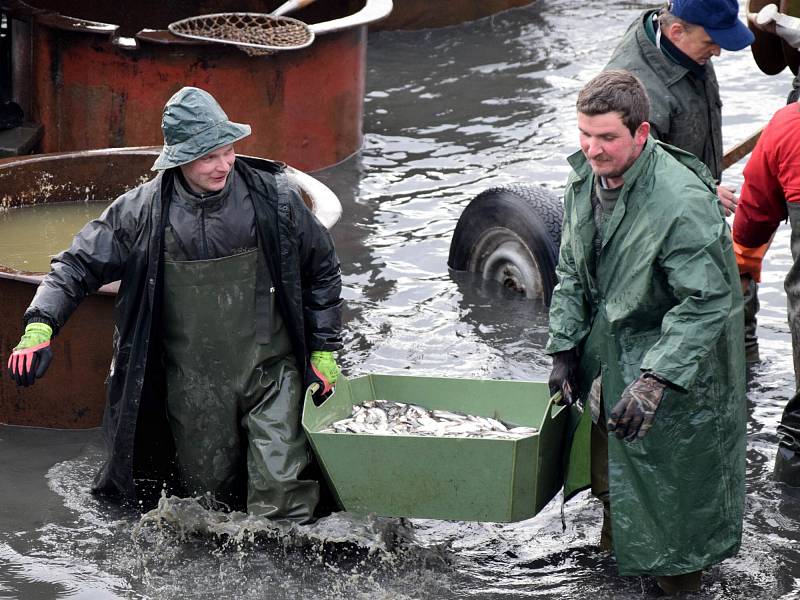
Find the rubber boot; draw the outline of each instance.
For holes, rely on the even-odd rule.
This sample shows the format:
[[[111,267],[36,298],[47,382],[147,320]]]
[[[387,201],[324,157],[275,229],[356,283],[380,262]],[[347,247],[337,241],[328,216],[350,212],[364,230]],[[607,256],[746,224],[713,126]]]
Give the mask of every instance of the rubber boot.
[[[749,281],[747,287],[743,291],[745,330],[745,356],[746,362],[751,363],[759,362],[760,359],[757,332],[757,313],[760,307],[758,296],[758,288],[757,283],[748,277]]]
[[[774,478],[778,481],[794,487],[800,487],[800,394],[795,394],[789,401],[784,410],[781,421],[778,426],[777,431],[780,437],[774,470]]]
[[[262,399],[254,406],[246,407],[248,412],[242,417],[241,422],[247,434],[248,445],[247,450],[247,510],[249,514],[270,518],[278,518],[307,524],[314,520],[313,514],[319,498],[319,486],[316,481],[302,479],[301,474],[309,463],[311,456],[306,437],[301,425],[302,389],[302,379],[292,357],[288,357],[280,362],[264,367],[258,379],[265,387]]]
[[[612,525],[611,518],[610,504],[607,495],[603,503],[603,519],[599,544],[602,551],[607,552],[613,552],[614,548],[613,543]]]
[[[794,451],[779,445],[774,468],[774,477],[776,481],[780,482],[793,487],[800,487],[800,455]]]
[[[686,592],[696,592],[700,590],[701,576],[701,570],[689,573],[671,576],[656,576],[655,578],[658,585],[664,593],[671,596]]]
[[[605,425],[604,419],[600,418],[597,423],[592,423],[591,436],[591,464],[590,469],[592,494],[602,502],[603,508],[603,519],[599,544],[602,551],[613,552],[613,544],[608,472],[608,435]],[[601,405],[600,414],[605,414]]]
[[[774,472],[775,479],[788,485],[800,487],[800,207],[794,203],[787,203],[787,209],[791,226],[791,251],[794,262],[786,276],[784,284],[787,298],[788,318],[792,339],[793,362],[795,378],[795,394],[787,403],[778,426],[779,443]]]

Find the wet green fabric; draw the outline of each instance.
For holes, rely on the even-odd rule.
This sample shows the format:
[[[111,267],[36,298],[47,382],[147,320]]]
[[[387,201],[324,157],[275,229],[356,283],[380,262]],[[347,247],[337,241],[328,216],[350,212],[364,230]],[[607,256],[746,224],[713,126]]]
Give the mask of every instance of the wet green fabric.
[[[319,495],[318,482],[300,479],[300,474],[310,461],[310,454],[300,421],[302,379],[293,356],[289,336],[275,304],[274,293],[270,298],[272,337],[271,344],[258,344],[254,327],[256,312],[256,277],[270,277],[268,272],[259,272],[256,249],[238,255],[210,260],[184,261],[164,260],[164,338],[167,385],[167,411],[174,438],[183,481],[189,493],[198,495],[210,492],[216,500],[235,506],[241,503],[243,490],[246,481],[248,512],[274,518],[286,518],[303,522],[311,520]]]
[[[795,394],[785,406],[778,429],[779,444],[774,473],[777,480],[790,485],[800,487],[800,206],[793,203],[787,203],[787,207],[791,229],[791,249],[793,263],[785,278],[784,285],[787,297],[788,320],[792,338],[793,359],[796,385]]]
[[[570,407],[567,430],[573,434],[568,439],[566,445],[568,449],[564,477],[564,484],[563,488],[565,501],[570,499],[576,493],[590,486],[590,472],[591,466],[590,443],[591,428],[593,424],[589,410],[580,411],[574,407]]]
[[[566,187],[564,222],[557,275],[559,281],[551,302],[548,354],[578,347],[581,353],[581,397],[585,399],[593,379],[601,373],[606,418],[628,384],[650,369],[674,384],[666,392],[647,437],[630,442],[608,436],[609,484],[615,551],[621,575],[672,575],[698,570],[736,553],[740,545],[744,499],[746,413],[742,301],[729,228],[721,215],[713,181],[705,167],[692,155],[650,139],[634,164],[624,175],[625,183],[606,230],[595,274],[588,269],[595,229],[590,198],[594,177],[581,152],[569,157],[573,170]],[[568,465],[566,494],[589,485],[590,423],[585,412],[569,452],[578,459]]]

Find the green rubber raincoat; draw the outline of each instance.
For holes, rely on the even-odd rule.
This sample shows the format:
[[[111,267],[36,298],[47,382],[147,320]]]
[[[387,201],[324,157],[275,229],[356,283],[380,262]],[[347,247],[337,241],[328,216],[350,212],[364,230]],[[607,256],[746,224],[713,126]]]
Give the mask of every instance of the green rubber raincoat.
[[[675,386],[667,389],[647,437],[629,443],[609,435],[608,462],[614,547],[621,575],[673,575],[699,570],[736,553],[740,545],[744,499],[746,410],[742,302],[729,227],[724,221],[709,170],[694,156],[650,138],[639,157],[624,175],[625,184],[609,221],[596,267],[592,242],[595,231],[590,196],[595,177],[581,152],[568,158],[573,170],[567,184],[557,286],[551,303],[549,354],[578,347],[581,354],[581,396],[585,398],[592,380],[601,374],[606,420],[625,387],[648,369],[662,376]],[[588,484],[590,413],[588,406],[575,433],[565,489],[566,497]]]

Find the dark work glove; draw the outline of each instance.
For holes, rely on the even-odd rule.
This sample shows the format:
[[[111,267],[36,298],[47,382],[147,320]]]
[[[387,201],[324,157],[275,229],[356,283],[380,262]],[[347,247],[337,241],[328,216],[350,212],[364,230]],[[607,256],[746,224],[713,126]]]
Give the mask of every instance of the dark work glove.
[[[37,378],[42,377],[49,366],[53,356],[50,346],[50,339],[52,335],[52,328],[44,323],[36,322],[27,324],[24,333],[19,343],[13,350],[7,365],[11,376],[18,386],[31,386]]]
[[[556,353],[552,355],[553,364],[548,383],[551,397],[560,391],[562,395],[560,404],[571,405],[577,400],[576,396],[578,389],[578,373],[579,359],[577,350],[573,348],[569,350]]]
[[[652,426],[656,411],[663,397],[666,381],[648,371],[628,385],[623,392],[620,400],[613,408],[607,426],[609,432],[614,432],[617,437],[631,442],[636,438],[643,438]]]

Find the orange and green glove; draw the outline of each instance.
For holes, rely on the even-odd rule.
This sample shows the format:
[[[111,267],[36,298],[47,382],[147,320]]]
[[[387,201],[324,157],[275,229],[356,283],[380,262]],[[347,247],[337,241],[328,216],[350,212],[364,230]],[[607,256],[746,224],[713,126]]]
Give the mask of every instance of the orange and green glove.
[[[18,386],[31,386],[37,378],[42,377],[49,366],[52,359],[52,351],[50,347],[50,342],[53,331],[49,325],[39,322],[27,323],[23,336],[19,343],[13,350],[7,365],[12,378]]]
[[[310,364],[307,370],[306,381],[306,388],[313,384],[318,384],[318,389],[314,396],[315,402],[322,403],[333,390],[339,375],[339,368],[335,360],[333,352],[327,351],[312,351],[310,358]]]

